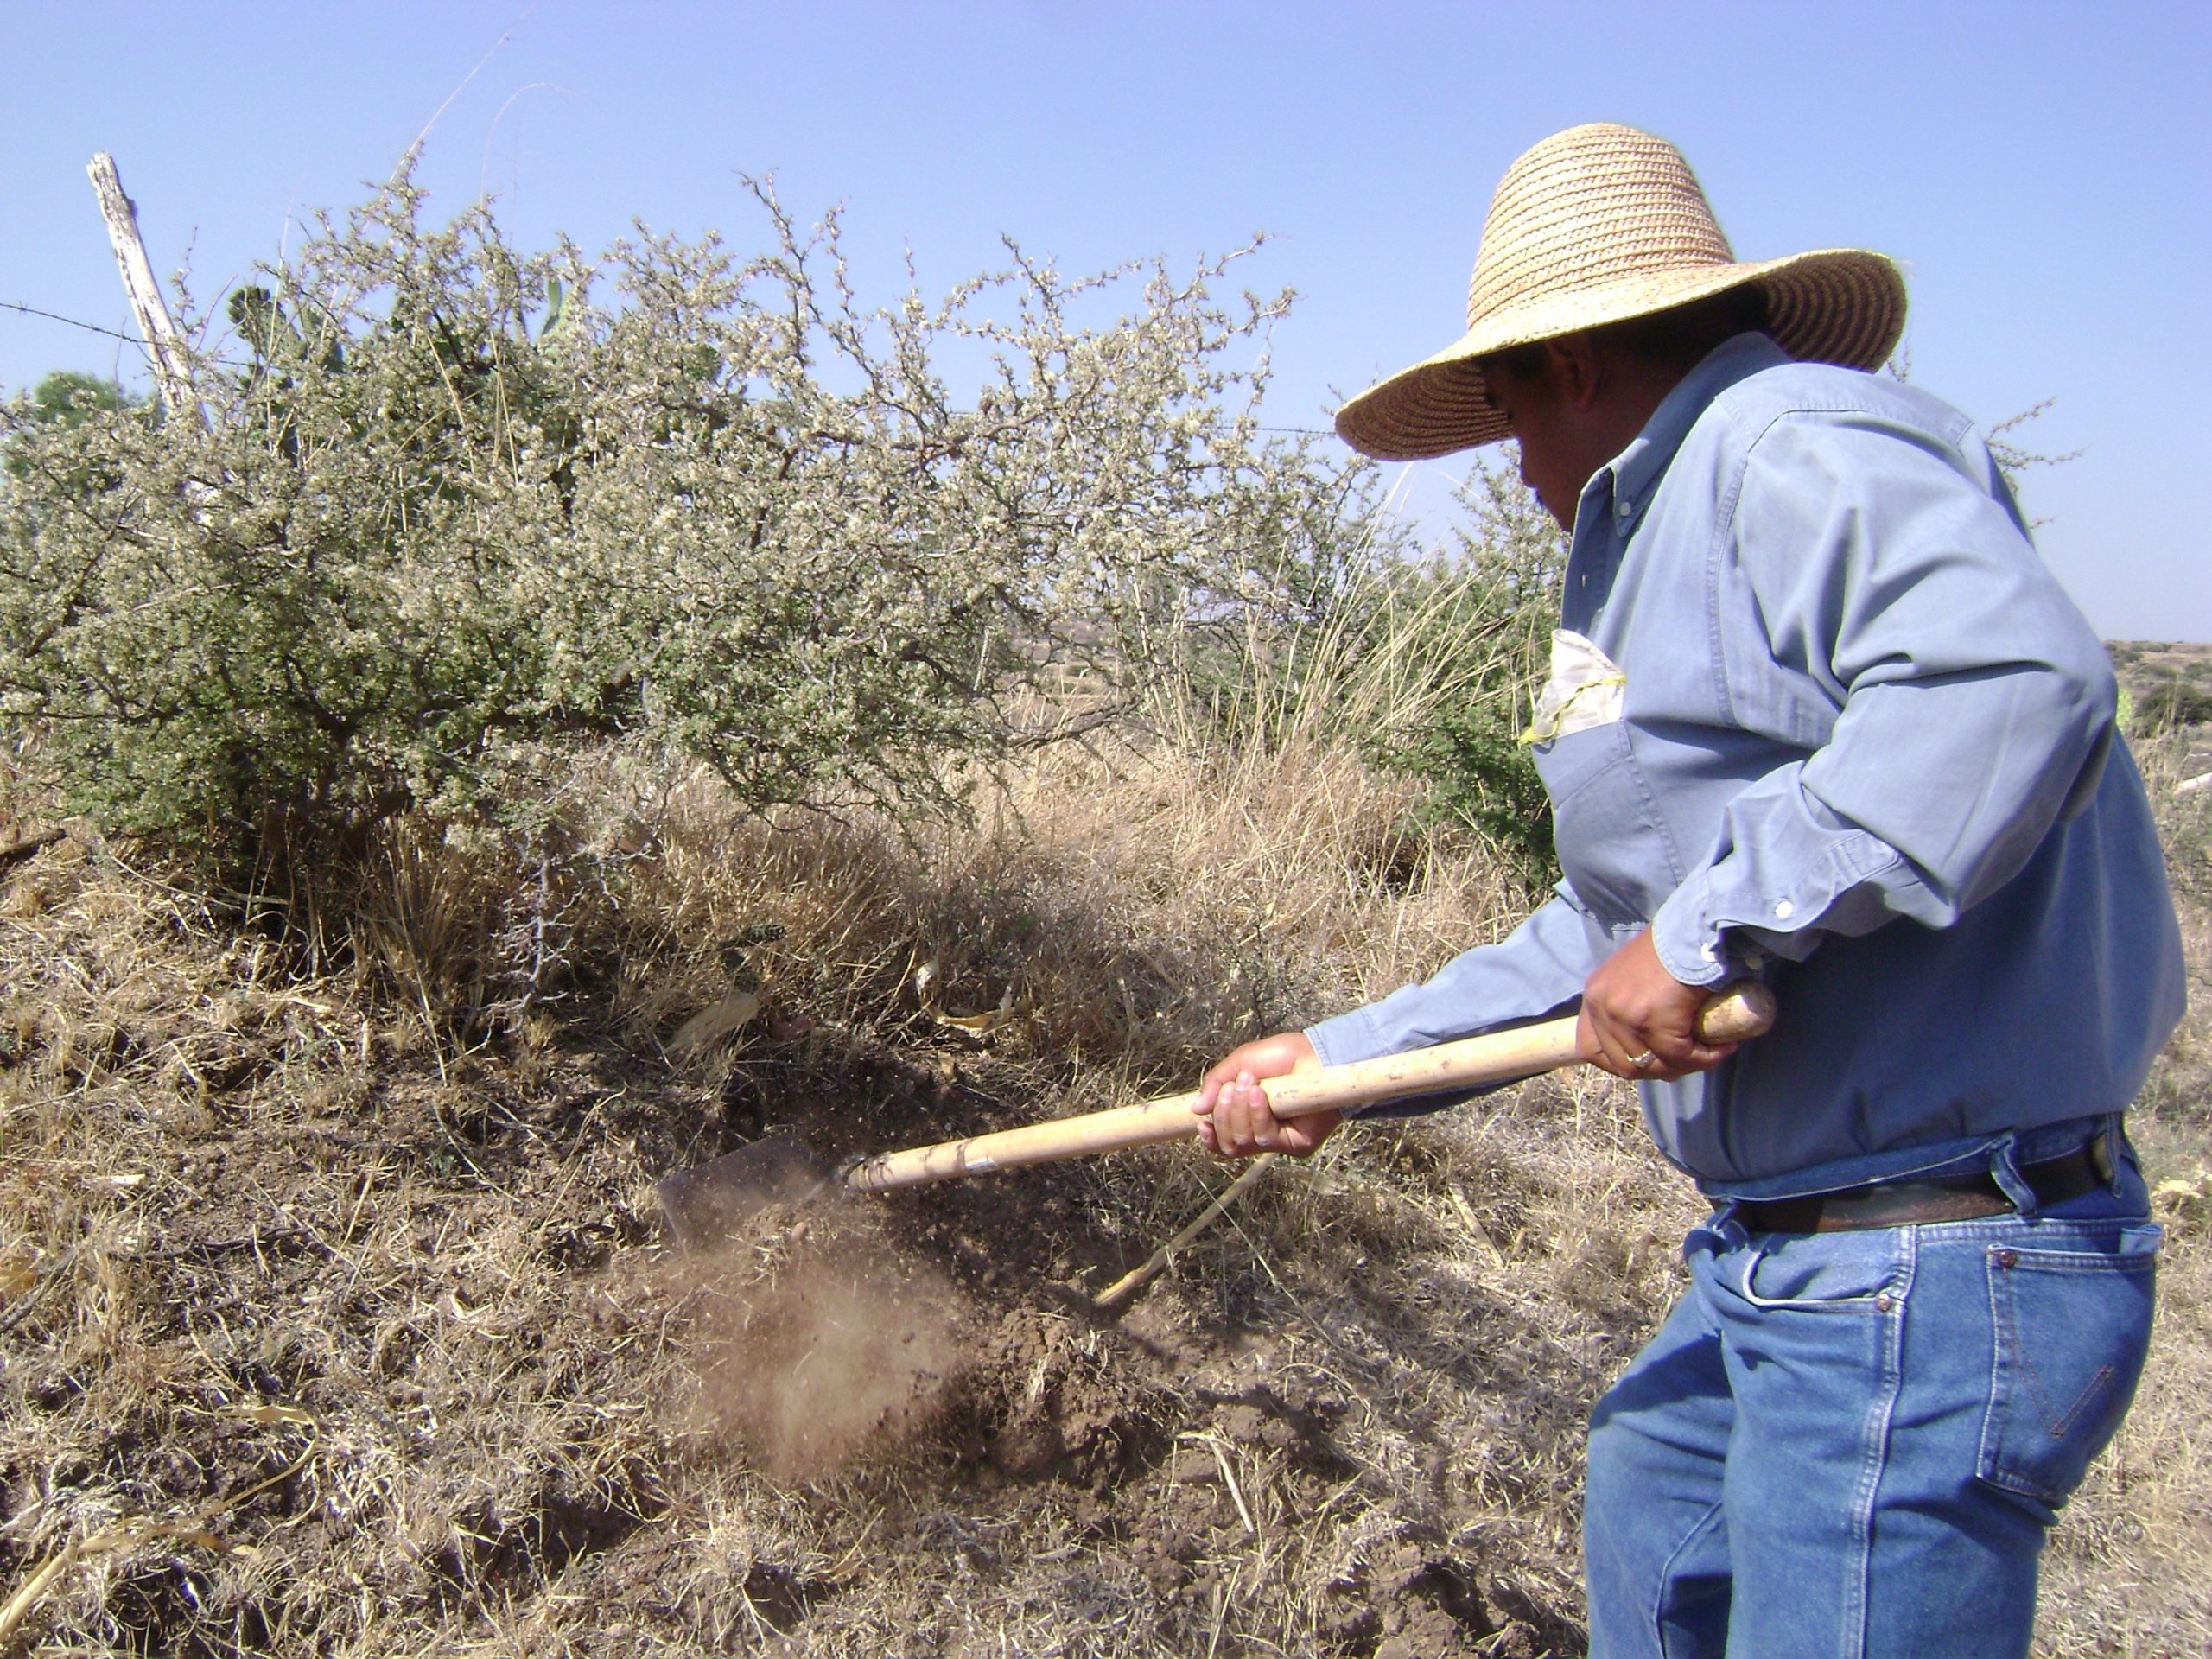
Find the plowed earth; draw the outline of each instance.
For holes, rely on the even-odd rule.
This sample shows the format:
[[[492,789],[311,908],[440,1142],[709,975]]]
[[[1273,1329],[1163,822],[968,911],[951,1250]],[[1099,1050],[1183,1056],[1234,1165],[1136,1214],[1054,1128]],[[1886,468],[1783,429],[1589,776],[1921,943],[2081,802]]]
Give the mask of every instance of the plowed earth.
[[[615,1047],[450,1057],[346,1051],[262,1075],[249,1056],[221,1086],[48,1103],[45,1236],[73,1243],[19,1250],[3,1324],[9,1425],[0,1432],[0,1566],[16,1583],[62,1544],[140,1516],[179,1529],[158,1546],[92,1550],[45,1595],[27,1626],[67,1649],[193,1655],[498,1651],[1246,1652],[1530,1655],[1580,1647],[1563,1606],[1489,1575],[1476,1534],[1455,1541],[1443,1436],[1414,1493],[1352,1433],[1401,1362],[1366,1331],[1329,1331],[1300,1299],[1333,1294],[1305,1264],[1265,1264],[1266,1209],[1115,1318],[1090,1300],[1222,1184],[1191,1152],[1165,1151],[985,1178],[900,1194],[767,1206],[709,1249],[678,1250],[654,1211],[652,1178],[781,1128],[825,1160],[1003,1126],[1028,1115],[993,1098],[987,1057],[897,1056],[816,1033],[703,1083]],[[1357,1256],[1363,1199],[1332,1211]]]

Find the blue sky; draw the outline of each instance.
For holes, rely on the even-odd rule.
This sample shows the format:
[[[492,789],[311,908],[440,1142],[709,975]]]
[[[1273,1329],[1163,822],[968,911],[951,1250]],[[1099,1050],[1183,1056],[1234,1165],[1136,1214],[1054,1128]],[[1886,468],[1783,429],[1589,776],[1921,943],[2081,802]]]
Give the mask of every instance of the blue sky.
[[[357,200],[441,108],[421,175],[444,210],[490,190],[525,245],[562,230],[594,248],[643,219],[658,229],[759,237],[737,175],[773,171],[786,204],[805,214],[842,202],[863,290],[890,298],[906,245],[932,289],[996,263],[1002,231],[1072,270],[1157,253],[1182,264],[1265,229],[1277,237],[1246,280],[1303,296],[1274,342],[1276,419],[1321,426],[1334,401],[1453,339],[1484,207],[1499,172],[1535,138],[1583,119],[1622,119],[1675,139],[1696,167],[1741,257],[1863,245],[1904,260],[1914,299],[1907,339],[1916,380],[1986,421],[2055,397],[2029,442],[2082,457],[2028,480],[2045,555],[2104,634],[2212,640],[2212,555],[2202,500],[2212,432],[2206,274],[2212,270],[2212,4],[1595,3],[676,3],[662,0],[161,5],[0,0],[9,46],[0,86],[0,298],[121,329],[129,317],[83,168],[95,149],[116,155],[159,270],[189,259],[201,296],[212,298],[296,237],[301,214]],[[0,309],[0,386],[23,386],[54,366],[137,374],[115,340]],[[1401,481],[1418,512],[1439,512],[1455,467],[1418,467]]]

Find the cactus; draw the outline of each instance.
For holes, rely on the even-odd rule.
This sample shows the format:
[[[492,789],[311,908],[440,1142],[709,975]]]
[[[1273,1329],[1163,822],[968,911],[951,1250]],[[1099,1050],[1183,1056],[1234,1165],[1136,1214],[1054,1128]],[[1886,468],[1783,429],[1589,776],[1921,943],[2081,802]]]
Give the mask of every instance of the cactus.
[[[562,334],[569,318],[566,288],[558,277],[549,277],[547,283],[547,308],[537,338],[541,346],[552,342]]]
[[[311,359],[309,343],[268,288],[249,284],[232,293],[226,310],[231,321],[255,353],[257,365],[302,364]],[[326,370],[334,371],[343,367],[343,351],[334,330],[320,362]]]

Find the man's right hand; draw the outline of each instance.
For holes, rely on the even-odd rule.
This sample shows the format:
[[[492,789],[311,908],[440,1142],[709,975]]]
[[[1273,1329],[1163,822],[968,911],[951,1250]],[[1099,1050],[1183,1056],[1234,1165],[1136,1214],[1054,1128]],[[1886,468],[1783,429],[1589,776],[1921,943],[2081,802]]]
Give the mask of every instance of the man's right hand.
[[[1302,1158],[1316,1151],[1340,1123],[1343,1114],[1332,1110],[1282,1121],[1275,1118],[1259,1084],[1262,1079],[1318,1068],[1321,1062],[1304,1033],[1293,1030],[1249,1042],[1235,1049],[1206,1072],[1193,1111],[1198,1116],[1199,1138],[1217,1155],[1235,1158],[1275,1151]]]

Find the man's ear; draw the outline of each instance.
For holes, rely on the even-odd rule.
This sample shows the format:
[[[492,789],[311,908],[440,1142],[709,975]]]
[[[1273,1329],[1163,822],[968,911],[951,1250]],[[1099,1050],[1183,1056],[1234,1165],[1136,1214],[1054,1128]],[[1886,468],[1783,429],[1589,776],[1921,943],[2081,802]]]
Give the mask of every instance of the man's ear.
[[[1568,408],[1585,412],[1595,404],[1604,380],[1602,359],[1588,331],[1578,331],[1554,337],[1545,343],[1548,365]]]

